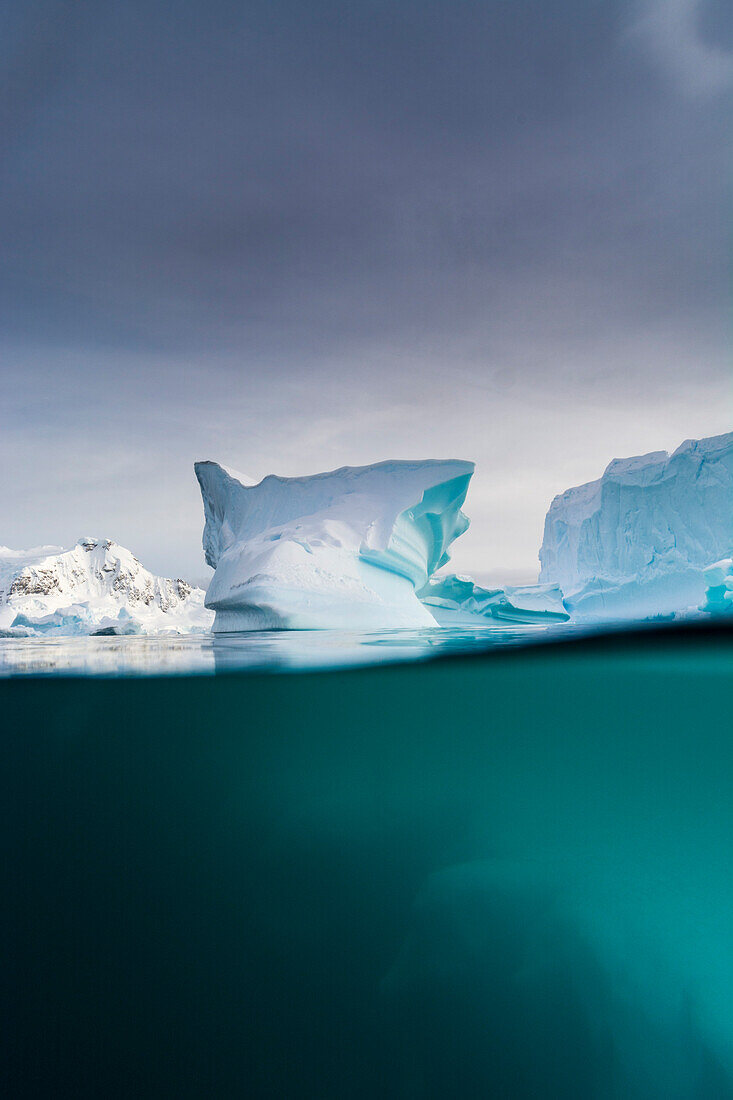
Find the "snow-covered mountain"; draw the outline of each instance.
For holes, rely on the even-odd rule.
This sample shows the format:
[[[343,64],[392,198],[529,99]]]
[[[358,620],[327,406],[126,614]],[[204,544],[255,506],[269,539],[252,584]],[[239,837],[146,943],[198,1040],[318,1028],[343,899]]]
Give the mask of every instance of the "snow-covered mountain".
[[[0,631],[18,634],[167,633],[188,633],[208,631],[214,617],[204,606],[204,592],[182,580],[158,577],[147,570],[129,550],[107,539],[83,538],[71,550],[53,545],[18,551],[0,546]]]

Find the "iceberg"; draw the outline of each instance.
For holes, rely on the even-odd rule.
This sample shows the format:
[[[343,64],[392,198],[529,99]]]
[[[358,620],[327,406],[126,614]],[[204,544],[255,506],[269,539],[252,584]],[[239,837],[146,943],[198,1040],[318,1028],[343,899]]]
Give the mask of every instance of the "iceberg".
[[[257,484],[212,461],[195,462],[195,471],[201,488],[205,518],[203,545],[207,562],[215,570],[205,604],[216,612],[213,630],[222,633],[247,630],[347,628],[357,630],[435,627],[437,619],[417,595],[434,573],[449,561],[449,545],[468,529],[469,521],[461,510],[474,469],[472,462],[448,460],[440,461],[389,461],[301,477],[267,476]]]
[[[418,595],[421,600],[431,611],[439,623],[446,626],[484,624],[533,624],[566,622],[571,617],[565,607],[561,589],[555,584],[541,584],[487,589],[480,586],[468,576],[448,574],[431,578]]]
[[[704,570],[703,575],[705,586],[705,599],[699,610],[707,613],[716,615],[725,614],[733,614],[733,558],[725,558],[709,566]]]
[[[546,517],[540,560],[540,581],[559,585],[565,593],[565,603],[575,619],[600,618],[613,619],[666,616],[700,607],[705,594],[704,568],[729,554],[733,542],[733,432],[707,439],[686,441],[672,454],[659,452],[611,462],[600,479],[568,490],[555,498]]]
[[[0,546],[0,636],[65,636],[100,634],[178,634],[208,632],[214,616],[204,607],[204,592],[183,580],[159,577],[146,570],[130,551],[108,539],[82,538],[70,549],[48,545],[20,551]]]

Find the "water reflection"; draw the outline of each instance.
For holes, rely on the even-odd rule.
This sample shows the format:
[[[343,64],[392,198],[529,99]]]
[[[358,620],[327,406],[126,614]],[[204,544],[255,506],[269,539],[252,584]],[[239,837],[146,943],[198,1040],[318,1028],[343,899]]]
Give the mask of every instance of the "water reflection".
[[[350,667],[425,659],[443,653],[468,653],[492,648],[527,644],[543,638],[566,636],[573,631],[566,624],[518,625],[461,629],[456,627],[363,633],[346,631],[262,631],[220,635],[35,638],[0,638],[0,676],[31,675],[139,676],[189,674],[207,675],[245,670],[268,671]]]

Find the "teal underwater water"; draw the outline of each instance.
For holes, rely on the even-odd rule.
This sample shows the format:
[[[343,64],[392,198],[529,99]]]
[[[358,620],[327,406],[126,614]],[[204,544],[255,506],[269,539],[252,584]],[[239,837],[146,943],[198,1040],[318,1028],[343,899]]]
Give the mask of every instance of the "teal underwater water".
[[[733,646],[730,632],[689,629],[585,639],[421,662],[276,675],[252,671],[216,676],[7,678],[0,681],[2,723],[0,772],[3,1023],[0,1033],[5,1096],[483,1097],[733,1097]]]

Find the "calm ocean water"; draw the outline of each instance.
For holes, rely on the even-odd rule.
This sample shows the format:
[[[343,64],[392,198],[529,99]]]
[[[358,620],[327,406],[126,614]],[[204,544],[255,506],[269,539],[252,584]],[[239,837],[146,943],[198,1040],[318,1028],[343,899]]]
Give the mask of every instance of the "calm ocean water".
[[[3,1091],[9,1096],[382,1097],[724,1097],[733,1095],[733,753],[731,710],[733,651],[730,632],[687,629],[592,638],[558,635],[558,645],[520,645],[530,634],[511,630],[483,653],[471,637],[444,637],[445,660],[418,660],[442,647],[419,635],[269,637],[242,641],[114,639],[2,643],[0,805],[2,817]],[[272,668],[305,669],[272,677]]]
[[[398,630],[366,633],[341,630],[297,631],[255,631],[236,634],[173,636],[128,636],[0,638],[0,676],[39,675],[140,676],[179,674],[211,674],[236,671],[277,671],[351,667],[426,659],[443,654],[478,652],[498,647],[522,645],[544,640],[578,635],[579,629],[562,624],[544,625],[504,625],[493,627]]]

